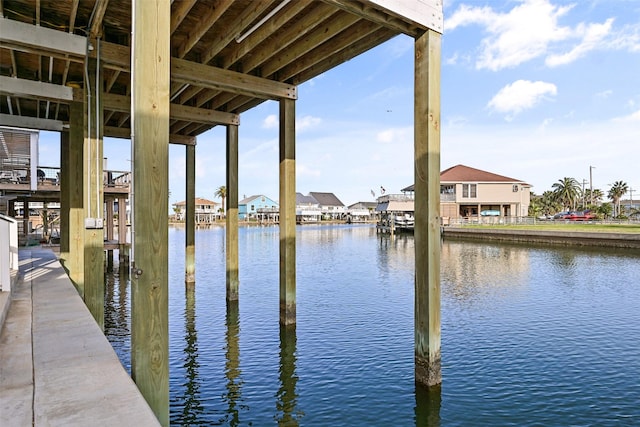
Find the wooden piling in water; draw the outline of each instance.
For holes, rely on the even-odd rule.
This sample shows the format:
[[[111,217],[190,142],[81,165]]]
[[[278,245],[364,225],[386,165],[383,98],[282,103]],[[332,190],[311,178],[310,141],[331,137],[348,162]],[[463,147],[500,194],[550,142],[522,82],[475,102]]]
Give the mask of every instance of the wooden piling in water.
[[[280,99],[280,119],[279,146],[280,158],[279,177],[280,183],[279,187],[280,209],[279,221],[280,245],[280,323],[284,325],[296,323],[296,256],[295,252],[296,246],[295,237],[296,229],[295,206],[296,202],[295,183],[295,99]]]
[[[185,225],[185,285],[187,288],[195,286],[195,196],[195,145],[186,145],[186,202]]]
[[[226,250],[226,297],[227,301],[237,301],[239,297],[239,262],[238,239],[238,148],[239,137],[237,125],[227,125],[226,144],[226,189],[227,197],[225,238]]]
[[[439,219],[440,167],[440,75],[441,35],[434,31],[430,30],[415,40],[414,150],[415,160],[414,180],[415,184],[415,371],[415,382],[429,386],[441,383],[440,288],[440,223]]]

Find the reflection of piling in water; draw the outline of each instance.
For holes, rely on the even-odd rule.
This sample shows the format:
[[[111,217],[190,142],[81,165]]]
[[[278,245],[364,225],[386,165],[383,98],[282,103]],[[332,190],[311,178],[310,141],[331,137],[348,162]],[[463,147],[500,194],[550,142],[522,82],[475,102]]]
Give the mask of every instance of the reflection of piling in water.
[[[415,415],[416,427],[440,427],[441,385],[426,387],[416,382],[415,396],[416,400]]]
[[[304,415],[301,411],[297,410],[297,382],[298,378],[296,374],[296,351],[297,341],[295,324],[285,325],[280,325],[280,386],[276,396],[276,407],[277,411],[276,420],[280,426],[298,426],[300,418]]]
[[[241,378],[241,372],[239,364],[240,359],[239,354],[239,305],[237,300],[233,301],[227,300],[226,328],[227,328],[225,339],[226,341],[225,356],[226,360],[225,369],[225,374],[227,381],[226,385],[227,393],[223,395],[223,400],[227,402],[227,417],[226,422],[233,426],[240,425],[239,414],[241,407],[241,394],[243,382]]]
[[[183,399],[184,403],[181,424],[190,424],[198,421],[199,415],[203,413],[203,408],[200,399],[200,386],[199,371],[200,365],[198,361],[198,350],[197,333],[195,321],[195,292],[191,290],[186,291],[185,324],[184,366],[186,374],[186,381]]]

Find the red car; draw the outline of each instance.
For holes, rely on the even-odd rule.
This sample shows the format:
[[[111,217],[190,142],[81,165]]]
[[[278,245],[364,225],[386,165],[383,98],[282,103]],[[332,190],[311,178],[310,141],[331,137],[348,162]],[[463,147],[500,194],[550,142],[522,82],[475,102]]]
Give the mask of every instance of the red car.
[[[576,221],[589,221],[595,219],[595,215],[593,214],[589,211],[586,211],[582,212],[571,212],[562,219]]]

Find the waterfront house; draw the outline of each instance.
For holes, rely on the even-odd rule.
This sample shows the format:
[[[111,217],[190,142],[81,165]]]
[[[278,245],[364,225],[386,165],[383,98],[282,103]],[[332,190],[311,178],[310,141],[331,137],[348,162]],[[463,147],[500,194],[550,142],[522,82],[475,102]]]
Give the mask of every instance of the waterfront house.
[[[309,196],[316,200],[321,213],[322,219],[341,219],[346,212],[345,205],[333,193],[321,192],[310,192]]]
[[[216,219],[220,218],[222,214],[218,210],[219,203],[209,200],[201,198],[195,198],[195,224],[206,224],[214,222]],[[186,212],[186,201],[181,201],[172,205],[173,207],[175,220],[180,221],[184,221]]]
[[[440,214],[444,221],[451,219],[488,217],[492,216],[501,217],[522,217],[527,216],[530,202],[530,192],[531,186],[524,181],[463,165],[457,165],[440,172]],[[398,195],[397,199],[407,205],[401,210],[413,212],[412,202],[414,186],[412,185],[401,190],[404,195]],[[389,195],[385,200],[394,199],[393,195]]]
[[[347,221],[358,222],[363,222],[371,219],[375,217],[375,211],[377,204],[376,202],[358,202],[348,206],[346,211],[347,217]]]
[[[306,196],[301,193],[296,193],[296,222],[300,224],[301,223],[313,223],[321,221],[321,211],[319,203],[316,199],[311,196]]]
[[[273,200],[264,195],[253,195],[239,201],[238,206],[239,219],[241,220],[275,218],[279,211],[279,204]]]

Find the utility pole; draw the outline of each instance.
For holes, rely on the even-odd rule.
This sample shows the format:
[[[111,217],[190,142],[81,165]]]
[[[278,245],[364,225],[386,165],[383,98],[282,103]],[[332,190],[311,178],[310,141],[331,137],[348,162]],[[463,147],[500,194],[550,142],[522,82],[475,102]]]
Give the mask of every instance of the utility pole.
[[[582,210],[585,210],[585,201],[586,203],[585,196],[585,185],[587,182],[586,178],[585,180],[584,178],[582,181]]]
[[[596,167],[592,166],[589,166],[590,172],[590,180],[589,178],[590,186],[590,203],[592,206],[594,202],[593,199],[593,185],[592,174],[592,170]]]
[[[631,214],[631,212],[633,208],[633,192],[635,191],[633,188],[629,187],[629,191],[628,189],[630,195],[629,206],[629,211]]]

